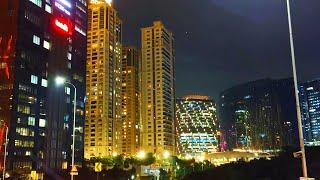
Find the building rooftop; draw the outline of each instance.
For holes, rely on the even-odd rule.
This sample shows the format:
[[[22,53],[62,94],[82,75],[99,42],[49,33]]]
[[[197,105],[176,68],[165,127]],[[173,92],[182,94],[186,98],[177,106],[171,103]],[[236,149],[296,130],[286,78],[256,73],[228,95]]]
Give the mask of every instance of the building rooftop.
[[[211,100],[211,97],[210,96],[198,95],[189,95],[185,96],[181,99],[190,100]]]

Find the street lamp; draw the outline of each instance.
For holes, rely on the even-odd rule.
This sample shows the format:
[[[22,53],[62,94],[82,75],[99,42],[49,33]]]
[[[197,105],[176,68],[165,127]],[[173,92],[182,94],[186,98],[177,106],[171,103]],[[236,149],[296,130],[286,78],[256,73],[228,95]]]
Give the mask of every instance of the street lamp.
[[[164,151],[163,154],[164,159],[168,159],[170,156],[171,155],[169,151]]]
[[[300,150],[301,157],[302,163],[302,168],[303,176],[304,178],[308,178],[307,171],[307,166],[305,152],[304,142],[302,126],[301,115],[300,105],[299,98],[298,86],[297,79],[296,67],[295,56],[295,52],[294,45],[292,28],[291,15],[290,0],[286,0],[287,8],[288,24],[290,40],[291,57],[292,63],[293,75],[295,92],[296,106],[297,115],[298,123],[299,136]]]
[[[140,160],[145,159],[146,155],[145,151],[142,150],[138,152],[137,156]]]
[[[118,156],[118,153],[117,152],[113,152],[112,156],[114,157]]]
[[[75,176],[77,173],[72,171],[76,171],[76,169],[74,165],[74,158],[75,140],[75,134],[76,116],[76,95],[77,89],[76,91],[76,86],[70,82],[66,80],[66,78],[59,76],[58,75],[55,79],[56,85],[65,85],[67,84],[73,87],[74,89],[74,95],[73,118],[73,123],[72,140],[72,165],[71,163],[72,169],[70,174],[71,176],[71,180],[75,179],[74,178],[74,174]]]

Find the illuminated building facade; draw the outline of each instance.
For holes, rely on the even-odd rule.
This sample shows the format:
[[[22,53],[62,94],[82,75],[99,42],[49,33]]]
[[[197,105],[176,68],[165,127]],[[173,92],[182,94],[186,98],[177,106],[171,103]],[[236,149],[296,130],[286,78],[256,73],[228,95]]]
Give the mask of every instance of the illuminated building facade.
[[[89,2],[88,15],[88,28],[87,51],[87,57],[86,88],[87,88],[85,134],[85,158],[88,159],[95,157],[106,157],[121,152],[121,134],[122,130],[121,107],[121,75],[122,71],[121,67],[122,41],[122,24],[117,12],[111,5],[111,4],[103,0],[98,0]]]
[[[187,96],[181,99],[177,99],[176,104],[177,131],[178,137],[177,136],[179,146],[178,150],[180,154],[187,154],[194,155],[204,153],[202,152],[210,153],[219,151],[219,124],[217,118],[217,111],[215,102],[211,98],[207,96],[191,95],[192,96]]]
[[[141,149],[147,152],[156,153],[160,155],[167,152],[172,154],[175,153],[175,134],[174,113],[175,109],[174,72],[174,41],[173,34],[159,21],[155,21],[152,27],[141,28],[142,35],[141,39],[142,47],[141,52],[142,56],[141,77],[142,78],[141,85],[141,145]]]
[[[139,149],[140,145],[140,122],[139,124],[140,118],[139,102],[140,96],[140,72],[141,60],[140,51],[136,47],[130,46],[125,46],[122,50],[122,116],[123,124],[122,131],[123,129],[122,136],[122,149],[121,153],[127,155],[136,155]]]
[[[7,170],[19,174],[29,174],[32,169],[38,172],[66,169],[70,164],[73,122],[73,89],[68,87],[55,87],[54,78],[58,75],[63,75],[77,87],[76,144],[75,148],[76,156],[76,164],[81,165],[83,150],[83,136],[85,83],[86,31],[86,11],[87,7],[86,1],[80,0],[8,0],[1,0],[0,5],[0,58],[0,95],[0,117],[2,124],[9,125],[9,136]],[[0,130],[1,139],[3,143],[3,131]]]
[[[293,83],[292,79],[275,80],[267,79],[263,79],[236,86],[221,93],[219,105],[220,113],[219,117],[221,118],[223,128],[226,136],[229,149],[266,150],[277,150],[285,146],[290,145],[295,146],[297,141],[297,135],[296,116]]]
[[[320,144],[320,80],[313,80],[315,81],[311,81],[301,84],[300,86],[299,93],[301,101],[301,112],[303,125],[305,144],[309,146],[319,146]]]

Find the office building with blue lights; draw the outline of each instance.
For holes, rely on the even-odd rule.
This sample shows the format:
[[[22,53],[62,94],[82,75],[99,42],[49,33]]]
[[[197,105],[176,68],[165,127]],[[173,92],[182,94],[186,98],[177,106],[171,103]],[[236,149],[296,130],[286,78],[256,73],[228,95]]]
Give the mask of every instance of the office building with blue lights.
[[[301,84],[300,87],[299,92],[301,108],[301,113],[304,133],[304,137],[305,143],[308,146],[320,146],[320,80],[314,80]]]
[[[225,135],[227,141],[228,149],[262,150],[267,151],[272,151],[279,150],[285,146],[296,146],[297,138],[297,123],[294,92],[294,88],[292,79],[283,79],[279,80],[263,79],[236,86],[225,91],[220,94],[219,109],[219,115]]]
[[[215,102],[211,98],[207,96],[192,95],[188,96],[176,100],[176,112],[177,126],[176,126],[178,134],[178,148],[179,154],[184,154],[195,155],[203,153],[210,153],[219,151],[219,123],[217,117],[217,111]]]

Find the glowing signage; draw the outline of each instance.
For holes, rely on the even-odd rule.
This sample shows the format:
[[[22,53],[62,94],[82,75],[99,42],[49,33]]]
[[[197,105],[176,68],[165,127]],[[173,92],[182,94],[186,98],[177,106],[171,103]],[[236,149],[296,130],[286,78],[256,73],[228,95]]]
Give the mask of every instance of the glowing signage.
[[[64,6],[57,2],[55,2],[55,6],[60,10],[66,14],[70,16],[71,15],[70,11],[67,10]]]
[[[62,30],[67,33],[69,33],[69,28],[67,24],[62,22],[57,19],[55,19],[55,21],[54,21],[56,26],[60,28]]]
[[[72,7],[71,3],[66,0],[57,0],[60,2],[64,5],[68,7],[68,8],[72,8]]]

